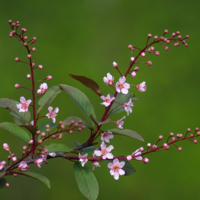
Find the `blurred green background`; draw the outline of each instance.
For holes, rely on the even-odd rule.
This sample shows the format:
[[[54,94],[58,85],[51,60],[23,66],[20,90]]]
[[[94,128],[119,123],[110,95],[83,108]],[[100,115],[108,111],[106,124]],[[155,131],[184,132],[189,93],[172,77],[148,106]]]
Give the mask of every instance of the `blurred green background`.
[[[133,129],[144,137],[145,143],[137,140],[119,136],[115,136],[112,142],[115,148],[113,152],[115,156],[129,154],[141,146],[145,146],[147,142],[155,143],[161,133],[166,140],[170,132],[179,133],[185,133],[189,126],[193,131],[200,123],[199,111],[200,87],[199,79],[200,75],[199,58],[200,4],[200,0],[175,0],[163,1],[155,0],[141,1],[103,0],[99,1],[91,0],[61,1],[41,0],[29,1],[8,0],[0,2],[0,22],[1,26],[0,37],[1,54],[0,59],[1,72],[0,77],[1,91],[0,96],[18,100],[21,95],[31,99],[30,93],[23,89],[17,90],[13,87],[15,83],[26,86],[30,86],[30,80],[26,80],[26,74],[30,73],[28,67],[24,64],[14,62],[15,56],[26,61],[26,52],[17,39],[8,37],[11,28],[7,22],[10,19],[21,22],[21,27],[27,28],[28,31],[26,35],[31,38],[36,35],[37,41],[34,46],[38,49],[34,54],[36,58],[36,65],[40,64],[44,65],[44,70],[35,70],[35,78],[39,80],[49,75],[53,76],[52,80],[48,82],[49,86],[60,84],[68,84],[80,89],[88,96],[95,108],[96,114],[99,120],[104,112],[104,106],[100,105],[101,99],[84,86],[67,76],[69,73],[86,76],[95,80],[99,84],[104,95],[111,93],[112,89],[103,83],[103,78],[109,71],[114,77],[117,82],[119,75],[112,65],[113,60],[117,62],[122,73],[126,71],[130,61],[130,50],[126,47],[130,44],[141,48],[145,45],[148,33],[161,36],[165,28],[169,30],[169,35],[173,32],[180,31],[183,36],[190,34],[189,47],[169,45],[169,51],[165,51],[160,45],[155,45],[155,49],[160,51],[160,56],[149,54],[138,61],[152,60],[153,66],[139,65],[140,69],[136,78],[128,77],[127,81],[135,85],[145,80],[148,88],[144,94],[131,87],[131,92],[135,92],[140,101],[135,103],[132,114],[125,121],[124,128]],[[112,199],[166,200],[170,199],[195,200],[200,198],[200,175],[199,171],[200,165],[200,144],[195,145],[189,141],[185,141],[178,144],[183,147],[183,152],[178,152],[176,147],[170,145],[170,150],[149,154],[150,163],[146,164],[135,161],[131,161],[137,172],[129,177],[122,177],[117,181],[110,176],[108,167],[103,162],[101,168],[96,168],[94,172],[99,182],[100,189],[99,200]],[[6,177],[11,188],[1,190],[0,195],[3,200],[20,199],[47,199],[72,200],[85,199],[79,191],[75,181],[71,162],[59,158],[50,160],[48,165],[43,164],[41,169],[31,164],[32,170],[48,177],[51,182],[51,190],[36,180],[23,177]],[[61,108],[57,118],[57,122],[74,115],[85,119],[82,113],[67,95],[62,93],[53,101],[52,106]],[[15,154],[20,158],[23,142],[11,135],[1,130],[0,144],[7,142]],[[74,133],[73,135],[65,134],[62,142],[73,148],[73,139],[83,143],[89,136],[88,131]],[[1,109],[0,122],[13,120],[8,111]],[[5,160],[8,153],[1,149],[0,160]],[[120,119],[126,112],[113,116],[114,120]],[[105,127],[114,128],[114,124]],[[46,108],[42,114],[48,113]],[[134,56],[139,52],[135,49]],[[87,166],[91,168],[89,162]]]

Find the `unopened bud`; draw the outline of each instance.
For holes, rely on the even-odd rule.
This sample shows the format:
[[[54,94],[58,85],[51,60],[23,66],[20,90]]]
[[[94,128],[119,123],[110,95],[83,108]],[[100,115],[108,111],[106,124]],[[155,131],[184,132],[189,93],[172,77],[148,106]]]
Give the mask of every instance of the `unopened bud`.
[[[158,36],[156,34],[154,37],[154,40],[157,40],[158,38]]]
[[[38,65],[38,69],[42,69],[44,67],[42,65]]]
[[[135,77],[137,75],[135,71],[134,70],[131,74],[132,77]]]
[[[174,137],[172,137],[171,141],[174,142],[176,141],[176,138]]]
[[[15,156],[13,157],[12,158],[13,163],[14,162],[17,161],[17,157]]]
[[[197,136],[200,136],[200,131],[198,131],[197,134]]]
[[[195,130],[198,131],[199,131],[199,128],[197,126]]]
[[[150,66],[152,65],[152,61],[150,61],[146,62],[147,65]]]
[[[25,28],[20,29],[23,31],[21,32],[27,32],[27,29]]]
[[[189,36],[190,35],[186,35],[185,39],[186,37],[188,40]]]
[[[43,131],[41,134],[41,137],[45,137],[46,135],[45,131],[44,133]]]
[[[178,147],[178,151],[182,151],[182,147]]]
[[[128,45],[128,48],[133,51],[134,49],[133,45]]]
[[[147,146],[148,148],[151,147],[151,143],[147,143]]]
[[[54,133],[51,137],[52,139],[56,139],[56,135]]]
[[[143,51],[141,54],[142,57],[145,57],[146,55]]]
[[[9,187],[9,183],[6,183],[5,187],[8,188]]]
[[[38,135],[40,135],[41,131],[39,130],[37,130],[36,133]]]
[[[24,36],[24,40],[27,40],[28,38],[28,36]]]
[[[31,54],[28,54],[27,57],[28,58],[30,59],[31,58]]]
[[[197,139],[196,139],[193,141],[195,145],[197,143]]]
[[[57,138],[60,139],[62,139],[63,134],[61,133],[60,133]]]
[[[69,126],[71,126],[76,122],[73,120],[71,121]]]
[[[12,175],[15,177],[17,177],[17,174],[15,173]]]
[[[118,64],[114,61],[113,62],[113,66],[114,68],[118,68]]]
[[[23,146],[23,150],[26,150],[27,148],[27,146]]]
[[[164,143],[163,146],[165,148],[169,145],[166,143]]]
[[[35,52],[36,50],[35,46],[34,48],[33,46],[32,51]]]
[[[156,56],[159,56],[160,54],[159,50],[158,52],[157,50],[155,53]]]
[[[80,127],[83,129],[85,129],[85,126],[83,125]]]
[[[35,63],[32,63],[32,67],[35,67]]]
[[[176,34],[174,33],[172,33],[172,37],[176,36]]]
[[[32,43],[35,43],[37,39],[38,38],[34,37],[33,36]]]
[[[162,140],[163,138],[163,136],[161,134],[159,137],[159,140]]]
[[[180,31],[178,31],[177,30],[176,35],[179,35],[180,33]]]
[[[47,76],[46,80],[51,80],[52,78],[52,76],[50,75],[48,76]]]
[[[78,129],[79,133],[82,129],[80,126]]]
[[[16,56],[15,61],[18,62],[19,60],[18,56],[17,58]]]
[[[82,120],[79,120],[78,123],[81,124],[82,122]]]
[[[63,124],[61,124],[60,127],[61,129],[65,129],[65,125]]]
[[[190,138],[193,138],[195,136],[192,134],[190,134]]]
[[[72,131],[74,130],[70,129],[68,130],[69,134],[72,134],[74,132]]]
[[[28,45],[26,41],[25,43],[24,41],[23,46],[27,46]]]
[[[166,51],[170,49],[169,48],[168,46],[165,46],[165,49]]]
[[[136,59],[133,57],[130,58],[131,62],[132,62]]]
[[[3,143],[3,147],[6,151],[10,151],[10,148],[8,144],[7,143]]]
[[[12,21],[13,20],[8,20],[8,24],[9,22],[11,25]]]
[[[174,135],[174,133],[172,131],[170,134],[170,137],[173,137]]]
[[[149,33],[148,36],[148,38],[151,38],[152,36],[153,35]]]
[[[168,32],[167,28],[166,30],[165,28],[164,33],[167,34]]]
[[[186,43],[183,45],[186,47],[188,47],[188,44]]]
[[[144,152],[144,148],[142,147],[140,147],[139,150],[140,151],[142,152],[143,150]]]
[[[183,37],[180,35],[179,34],[178,39],[181,39]]]
[[[19,84],[15,84],[15,86],[14,87],[18,89],[19,87],[20,89],[20,85]]]
[[[31,74],[27,74],[27,78],[30,79],[31,78]]]
[[[139,71],[139,67],[135,66],[137,67],[134,67],[134,71]]]
[[[144,158],[143,161],[146,165],[149,161],[149,159],[148,158]]]
[[[36,142],[39,144],[41,144],[43,142],[42,139],[40,139]]]

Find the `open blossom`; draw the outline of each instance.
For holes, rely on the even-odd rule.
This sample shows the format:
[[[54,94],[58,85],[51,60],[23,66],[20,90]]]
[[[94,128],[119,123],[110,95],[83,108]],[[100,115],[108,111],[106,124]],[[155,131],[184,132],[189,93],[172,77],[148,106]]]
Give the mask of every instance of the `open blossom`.
[[[42,83],[37,91],[38,94],[44,94],[48,88],[48,85],[46,83]]]
[[[122,118],[123,119],[117,120],[117,125],[119,129],[123,129],[123,127],[122,127],[124,123],[122,120],[126,118],[124,115]]]
[[[31,100],[30,99],[26,101],[26,99],[22,96],[21,98],[20,96],[20,101],[21,103],[20,104],[16,104],[16,105],[19,110],[19,112],[27,112],[28,110],[28,108],[29,104],[33,101]]]
[[[85,155],[81,155],[79,152],[78,158],[79,156],[79,161],[81,164],[83,168],[86,163],[87,163],[88,159],[87,158],[88,154],[86,153]]]
[[[3,170],[4,166],[6,165],[6,161],[1,161],[0,164],[0,171]]]
[[[141,92],[145,92],[146,90],[146,82],[144,81],[135,87]]]
[[[120,77],[118,82],[116,84],[116,90],[118,93],[122,92],[123,94],[127,94],[128,92],[129,87],[130,89],[130,84],[126,83],[125,84],[126,78],[125,76],[121,77]]]
[[[129,114],[129,112],[132,113],[132,109],[131,106],[133,106],[132,100],[130,97],[129,102],[126,103],[125,102],[123,106],[125,111],[127,112],[127,117]]]
[[[116,157],[113,161],[113,163],[109,163],[108,166],[109,169],[110,167],[110,174],[115,178],[113,179],[117,180],[119,179],[119,175],[124,175],[125,173],[125,172],[122,168],[124,167],[125,163],[124,161],[120,162],[119,161]]]
[[[93,169],[94,171],[95,167],[100,167],[100,164],[96,161],[92,161]]]
[[[101,135],[101,140],[106,142],[109,143],[110,141],[109,140],[113,138],[113,136],[112,132],[108,131],[107,132],[103,132]]]
[[[18,169],[22,171],[26,171],[28,166],[28,165],[25,161],[21,161],[19,164]]]
[[[41,166],[44,160],[43,158],[40,158],[36,160],[35,163],[35,165],[36,163],[38,167],[41,168]]]
[[[136,151],[132,153],[132,156],[137,156],[133,159],[141,161],[143,160],[143,157],[138,155],[141,155],[141,152],[138,148]]]
[[[106,82],[106,84],[111,86],[112,85],[114,81],[114,77],[109,73],[107,73],[107,77],[104,77],[103,80],[105,84]]]
[[[115,148],[111,145],[107,147],[106,146],[104,142],[102,142],[100,146],[102,148],[99,150],[95,150],[94,153],[96,156],[102,156],[102,159],[107,159],[105,158],[112,159],[114,157],[112,153],[109,152],[113,149]]]
[[[110,104],[115,98],[116,97],[112,97],[111,99],[110,95],[109,93],[106,97],[102,95],[102,96],[99,97],[105,101],[99,104],[105,105],[105,107],[108,107]]]
[[[53,107],[50,106],[48,107],[49,113],[46,114],[47,117],[52,119],[53,121],[53,123],[55,123],[57,114],[55,114],[59,112],[59,108],[57,106],[53,112]]]
[[[56,155],[56,153],[54,152],[52,152],[48,154],[52,157],[55,157]]]

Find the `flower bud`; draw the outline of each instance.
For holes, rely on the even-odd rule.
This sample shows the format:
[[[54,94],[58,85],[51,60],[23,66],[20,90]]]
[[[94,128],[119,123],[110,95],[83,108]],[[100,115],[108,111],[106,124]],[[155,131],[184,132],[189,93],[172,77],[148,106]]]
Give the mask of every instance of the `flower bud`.
[[[46,80],[51,80],[52,78],[52,76],[50,75],[48,76],[47,76]]]
[[[18,89],[19,87],[20,89],[20,85],[19,84],[15,84],[15,86],[14,87]]]
[[[153,35],[149,33],[148,36],[148,38],[151,38],[152,36]]]
[[[136,59],[133,57],[130,58],[131,62],[132,62]]]
[[[154,40],[157,40],[158,38],[158,36],[156,34],[154,37]]]
[[[43,131],[41,134],[41,137],[45,137],[46,135],[45,131],[44,133]]]
[[[137,67],[134,67],[134,71],[139,71],[139,67],[135,66]]]
[[[8,144],[7,143],[3,143],[3,147],[6,151],[10,151],[10,148]]]
[[[174,133],[172,131],[170,134],[170,137],[173,137],[174,135]]]
[[[32,139],[27,143],[30,145],[34,144],[33,143],[33,140]]]
[[[27,78],[30,79],[31,78],[31,74],[27,74]]]
[[[136,72],[134,70],[131,74],[132,77],[135,77],[136,76]]]
[[[31,58],[31,54],[28,54],[27,57],[28,58],[30,59]]]
[[[18,56],[17,58],[16,56],[15,61],[18,62],[19,60]]]
[[[118,68],[118,64],[114,61],[113,62],[113,66],[114,68]]]
[[[151,143],[147,143],[147,147],[150,148],[151,147]]]
[[[9,187],[9,183],[6,183],[5,187],[8,188]]]
[[[178,147],[178,151],[182,151],[182,147]]]
[[[74,130],[70,129],[68,130],[69,134],[72,134],[74,132],[72,131]]]
[[[44,67],[42,65],[38,65],[38,69],[42,69]]]
[[[12,158],[13,163],[14,162],[17,161],[17,157],[15,156],[13,157]]]
[[[32,51],[35,52],[36,50],[35,46],[34,48],[33,46]]]
[[[168,46],[165,46],[165,49],[166,51],[170,49],[169,48]]]
[[[196,138],[193,142],[194,142],[195,145],[197,142]]]
[[[60,133],[57,138],[60,139],[62,139],[63,134],[61,133]]]
[[[132,160],[132,156],[130,155],[129,155],[125,158],[129,161]]]
[[[147,56],[146,55],[145,52],[142,52],[140,55],[143,57]]]
[[[8,24],[9,22],[11,25],[12,21],[13,20],[8,20]]]
[[[28,38],[28,36],[24,36],[24,40],[27,40]]]
[[[159,140],[162,140],[163,138],[163,136],[161,134],[159,137]]]
[[[152,65],[152,61],[150,61],[146,62],[147,65],[150,66]]]
[[[128,45],[128,47],[132,52],[134,49],[133,45]]]
[[[165,28],[164,33],[167,34],[168,32],[167,28],[166,30]]]
[[[144,152],[144,148],[142,147],[140,147],[139,150],[140,151],[142,152],[143,150]]]
[[[144,158],[143,161],[146,165],[149,161],[149,159],[148,158]]]

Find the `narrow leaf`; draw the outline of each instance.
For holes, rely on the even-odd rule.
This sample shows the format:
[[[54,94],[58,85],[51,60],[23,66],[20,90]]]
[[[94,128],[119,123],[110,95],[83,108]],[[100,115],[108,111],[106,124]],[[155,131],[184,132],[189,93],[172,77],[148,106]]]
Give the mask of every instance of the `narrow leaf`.
[[[72,74],[68,74],[68,76],[70,76],[76,80],[77,80],[87,87],[89,88],[99,96],[103,95],[102,94],[100,90],[99,85],[93,80],[84,76],[76,75]]]
[[[16,173],[22,175],[33,178],[40,181],[45,184],[49,189],[50,187],[50,182],[48,178],[40,174],[39,174],[32,172],[26,172],[16,171]]]
[[[41,132],[41,133],[46,131],[46,125],[49,125],[50,127],[50,131],[55,128],[57,127],[57,125],[51,122],[42,122],[39,126],[38,124],[38,128]]]
[[[115,101],[113,104],[110,109],[109,115],[116,114],[121,112],[125,110],[124,109],[123,106],[117,103],[116,102],[118,102],[122,104],[127,103],[131,97],[132,101],[138,101],[139,99],[134,97],[136,96],[132,93],[125,94],[119,93],[118,93],[115,99],[116,103]],[[111,96],[113,96],[112,94]]]
[[[110,130],[106,130],[112,132],[113,134],[122,135],[138,139],[139,140],[144,141],[144,139],[139,134],[132,130],[126,129],[121,129],[123,130],[117,129],[108,129]]]
[[[69,96],[77,105],[82,111],[88,120],[91,124],[92,125],[94,125],[93,121],[91,120],[89,116],[92,114],[95,118],[96,118],[96,117],[93,106],[92,105],[86,95],[82,92],[76,88],[73,87],[68,85],[60,84],[60,86]]]
[[[40,106],[40,107],[37,112],[38,113],[45,107],[49,106],[56,96],[62,91],[59,86],[53,86],[49,88],[46,92],[40,99],[38,102],[38,103]]]
[[[86,122],[80,118],[75,116],[69,116],[71,117],[67,117],[64,121],[63,119],[63,124],[66,125],[70,125],[71,121],[74,121],[74,124],[80,122],[78,121],[82,121],[82,123],[79,123],[78,127],[80,127],[84,125],[86,127],[90,128],[90,127],[87,122]]]
[[[98,196],[99,190],[98,182],[97,182],[96,178],[92,172],[91,172],[89,168],[85,167],[87,166],[82,167],[80,163],[75,163],[74,165],[74,169],[75,177],[78,187],[80,191],[87,199],[92,200],[96,200]]]
[[[6,184],[6,179],[2,178],[0,178],[0,189],[4,188]]]
[[[18,137],[27,143],[30,141],[30,137],[27,132],[18,126],[10,122],[2,122],[4,123],[0,123],[0,128],[8,132],[13,134],[14,135]]]
[[[36,130],[37,132],[38,128],[37,126],[29,125],[20,125],[20,127],[23,127],[29,131],[32,135],[36,135]]]
[[[19,104],[19,102],[11,99],[5,98],[1,98],[0,101],[0,107],[6,109],[8,109],[11,115],[12,115],[18,119],[19,119],[23,121],[24,121],[29,124],[31,115],[29,111],[27,112],[19,112],[19,110],[16,106],[16,104]]]
[[[70,152],[73,150],[71,149],[67,146],[64,144],[51,144],[49,145],[48,145],[44,148],[49,150],[47,151],[50,152],[61,152],[59,151],[64,152]]]

